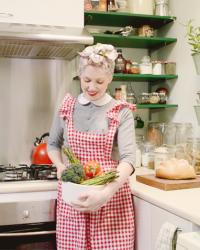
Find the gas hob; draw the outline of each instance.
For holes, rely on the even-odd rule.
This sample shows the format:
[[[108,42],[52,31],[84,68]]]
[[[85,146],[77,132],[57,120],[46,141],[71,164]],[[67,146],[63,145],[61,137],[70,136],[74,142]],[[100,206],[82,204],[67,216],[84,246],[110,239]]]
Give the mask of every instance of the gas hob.
[[[0,165],[0,182],[22,181],[44,180],[55,180],[57,179],[56,174],[56,167],[51,165],[33,165],[33,164],[29,166],[27,164],[23,164],[15,165],[7,164],[9,165]]]

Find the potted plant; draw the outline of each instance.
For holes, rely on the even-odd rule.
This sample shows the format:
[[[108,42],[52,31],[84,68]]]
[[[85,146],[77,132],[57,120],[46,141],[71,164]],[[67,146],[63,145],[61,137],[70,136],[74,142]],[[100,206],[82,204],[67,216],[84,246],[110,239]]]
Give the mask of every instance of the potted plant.
[[[191,52],[192,50],[192,55],[195,65],[197,74],[200,75],[200,26],[195,26],[192,24],[192,20],[189,20],[188,24],[186,25],[187,29],[187,34],[188,42],[192,47]]]

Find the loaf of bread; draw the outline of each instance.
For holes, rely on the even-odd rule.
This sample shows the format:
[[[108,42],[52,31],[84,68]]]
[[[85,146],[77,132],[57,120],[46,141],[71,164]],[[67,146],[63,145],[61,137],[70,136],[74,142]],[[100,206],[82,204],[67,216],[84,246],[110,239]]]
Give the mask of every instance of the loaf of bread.
[[[167,179],[176,179],[174,180],[183,179],[191,179],[196,178],[196,174],[194,168],[189,164],[187,160],[182,159],[178,159],[172,158],[174,159],[167,160],[162,162],[157,168],[155,172],[156,176],[157,177]]]

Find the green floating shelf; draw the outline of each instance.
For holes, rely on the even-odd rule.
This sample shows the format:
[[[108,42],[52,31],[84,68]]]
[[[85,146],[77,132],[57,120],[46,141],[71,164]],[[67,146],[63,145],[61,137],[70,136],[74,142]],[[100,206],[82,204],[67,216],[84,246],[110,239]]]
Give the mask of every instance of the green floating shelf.
[[[159,75],[137,74],[114,74],[113,79],[113,81],[134,81],[141,82],[148,81],[152,82],[160,80],[164,80],[175,79],[179,77],[176,75]]]
[[[153,109],[168,108],[176,108],[179,106],[176,104],[137,104],[137,109]]]
[[[155,37],[148,37],[132,36],[124,37],[120,35],[107,34],[95,33],[91,33],[91,34],[94,38],[94,43],[104,43],[111,44],[117,47],[134,48],[142,48],[153,49],[157,49],[159,48],[175,42],[178,40],[175,38]]]
[[[169,23],[173,22],[176,18],[177,17],[171,16],[163,16],[149,15],[137,14],[133,14],[126,12],[106,12],[90,11],[86,11],[84,15],[85,15],[85,25],[91,25],[108,26],[123,27],[131,25],[134,27],[139,27],[143,25],[147,24],[151,26],[156,29],[157,29]]]

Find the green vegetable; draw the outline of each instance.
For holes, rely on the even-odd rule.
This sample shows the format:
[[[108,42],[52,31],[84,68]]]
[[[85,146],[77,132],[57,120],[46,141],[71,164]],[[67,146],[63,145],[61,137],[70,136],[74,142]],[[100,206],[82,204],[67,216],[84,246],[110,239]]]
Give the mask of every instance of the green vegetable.
[[[71,182],[79,184],[85,179],[85,175],[84,173],[83,166],[80,164],[75,163],[71,164],[68,168],[63,171],[61,176],[61,180],[65,182]]]
[[[107,172],[104,175],[95,177],[81,182],[82,185],[103,185],[113,181],[117,178],[118,178],[118,172],[115,170],[111,170]]]
[[[64,148],[62,149],[64,154],[68,157],[69,162],[73,164],[81,164],[79,160],[75,155],[70,148],[66,147],[62,147]]]

